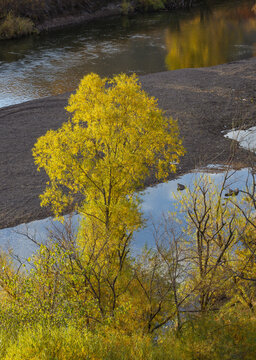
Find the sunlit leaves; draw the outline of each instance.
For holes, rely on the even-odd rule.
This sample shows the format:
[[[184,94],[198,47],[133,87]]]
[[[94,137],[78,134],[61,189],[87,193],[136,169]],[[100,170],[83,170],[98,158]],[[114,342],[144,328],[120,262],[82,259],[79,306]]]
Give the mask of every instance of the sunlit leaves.
[[[157,100],[147,95],[141,88],[136,76],[118,75],[110,79],[103,79],[94,73],[83,78],[75,94],[71,95],[67,109],[71,114],[70,120],[55,131],[51,130],[38,140],[33,150],[36,166],[45,170],[49,178],[45,192],[41,197],[41,204],[51,206],[56,215],[59,215],[70,206],[77,208],[82,218],[76,240],[78,254],[70,259],[72,275],[79,274],[73,281],[73,287],[78,288],[86,284],[81,299],[90,316],[99,321],[106,320],[108,314],[119,316],[120,310],[129,307],[130,299],[124,295],[131,280],[131,268],[128,255],[133,232],[143,225],[140,212],[139,201],[134,192],[144,184],[146,177],[153,172],[158,179],[165,180],[170,172],[174,172],[179,159],[184,153],[176,121],[166,118],[157,105]]]
[[[117,229],[120,224],[133,231],[140,225],[140,218],[136,201],[132,196],[136,188],[142,185],[150,170],[154,169],[158,179],[164,180],[170,172],[176,170],[176,164],[184,152],[181,142],[176,121],[164,117],[163,112],[158,108],[156,99],[148,96],[141,88],[135,75],[129,77],[124,74],[116,76],[112,79],[101,79],[97,74],[91,74],[83,78],[75,94],[71,95],[67,109],[71,114],[71,119],[57,131],[49,130],[45,136],[39,138],[33,150],[35,161],[39,169],[44,168],[50,180],[45,192],[41,197],[43,205],[51,205],[56,215],[60,213],[73,202],[76,196],[80,198],[81,210],[87,217],[93,216],[108,226],[112,223]]]

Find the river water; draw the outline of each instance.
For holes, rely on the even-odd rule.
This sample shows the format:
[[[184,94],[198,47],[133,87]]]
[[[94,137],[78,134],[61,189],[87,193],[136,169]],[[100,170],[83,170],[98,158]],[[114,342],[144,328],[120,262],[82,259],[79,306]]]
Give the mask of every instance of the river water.
[[[104,76],[122,72],[142,74],[182,68],[208,66],[215,65],[256,56],[256,5],[254,11],[255,0],[237,1],[233,0],[219,4],[189,11],[165,12],[155,14],[137,15],[129,18],[125,17],[110,18],[81,25],[38,36],[32,36],[23,39],[0,42],[0,107],[2,107],[32,99],[63,93],[75,89],[83,76],[91,72],[96,72]]]

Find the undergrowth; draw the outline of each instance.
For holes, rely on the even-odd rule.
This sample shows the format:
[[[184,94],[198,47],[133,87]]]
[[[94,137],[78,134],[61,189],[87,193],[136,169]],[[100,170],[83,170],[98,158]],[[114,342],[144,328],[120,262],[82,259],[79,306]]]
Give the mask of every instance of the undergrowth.
[[[37,323],[16,328],[14,326],[0,329],[0,359],[5,360],[87,360],[194,360],[229,360],[233,359],[254,360],[256,351],[256,318],[252,314],[240,309],[234,309],[231,314],[221,313],[188,319],[180,331],[170,328],[166,328],[160,333],[152,335],[135,332],[129,333],[111,326],[99,326],[92,330],[87,329],[85,325],[82,329],[73,324],[65,326],[59,326],[50,323],[46,324]]]
[[[36,32],[36,30],[33,21],[27,18],[23,18],[19,16],[15,16],[11,13],[8,13],[6,17],[0,23],[0,39],[6,39],[15,38],[31,34]]]

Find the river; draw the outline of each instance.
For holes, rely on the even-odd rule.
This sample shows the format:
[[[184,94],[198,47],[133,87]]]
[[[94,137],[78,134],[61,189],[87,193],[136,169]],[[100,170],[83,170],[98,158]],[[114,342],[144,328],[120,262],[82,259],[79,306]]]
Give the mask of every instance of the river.
[[[202,8],[197,8],[187,11],[166,12],[125,17],[109,18],[57,31],[15,40],[0,42],[0,107],[74,90],[83,76],[91,72],[106,76],[121,72],[143,74],[183,68],[210,66],[248,58],[256,55],[256,8],[253,12],[254,0],[237,1],[233,0]]]

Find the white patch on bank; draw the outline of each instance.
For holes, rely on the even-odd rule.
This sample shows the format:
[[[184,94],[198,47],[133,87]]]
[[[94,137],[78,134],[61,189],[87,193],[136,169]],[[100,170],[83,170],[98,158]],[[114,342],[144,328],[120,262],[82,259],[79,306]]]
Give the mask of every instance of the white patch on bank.
[[[233,130],[229,132],[225,135],[224,136],[230,139],[238,141],[241,147],[253,152],[256,152],[256,126],[255,126],[245,130]]]

